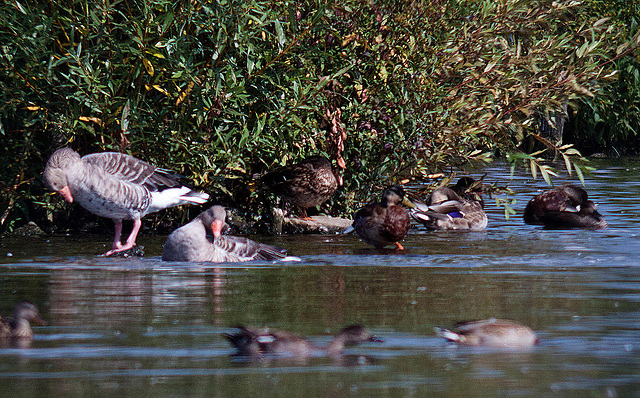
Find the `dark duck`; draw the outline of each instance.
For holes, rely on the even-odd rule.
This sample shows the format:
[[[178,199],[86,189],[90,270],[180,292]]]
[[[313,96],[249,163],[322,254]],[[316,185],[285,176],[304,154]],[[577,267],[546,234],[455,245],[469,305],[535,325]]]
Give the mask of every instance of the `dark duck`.
[[[385,246],[394,245],[401,250],[405,248],[399,243],[406,235],[410,227],[410,217],[407,211],[402,205],[405,201],[405,196],[404,189],[398,185],[393,185],[383,190],[381,201],[376,203],[369,203],[357,211],[354,216],[353,224],[344,232],[349,232],[353,229],[360,238],[365,242],[378,248],[384,248]]]
[[[568,184],[550,189],[536,196],[529,201],[525,209],[524,216],[525,223],[536,225],[543,225],[548,228],[556,228],[558,229],[567,228],[602,229],[607,227],[607,223],[601,214],[596,210],[596,206],[594,202],[588,199],[588,194],[583,188]]]

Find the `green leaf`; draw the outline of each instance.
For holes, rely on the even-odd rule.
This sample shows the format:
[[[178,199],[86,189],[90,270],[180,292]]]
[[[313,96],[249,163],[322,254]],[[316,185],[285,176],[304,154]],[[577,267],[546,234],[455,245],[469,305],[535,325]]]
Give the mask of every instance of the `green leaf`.
[[[282,27],[280,22],[277,18],[275,21],[275,25],[276,33],[279,45],[281,48],[285,46],[284,45],[286,41]]]

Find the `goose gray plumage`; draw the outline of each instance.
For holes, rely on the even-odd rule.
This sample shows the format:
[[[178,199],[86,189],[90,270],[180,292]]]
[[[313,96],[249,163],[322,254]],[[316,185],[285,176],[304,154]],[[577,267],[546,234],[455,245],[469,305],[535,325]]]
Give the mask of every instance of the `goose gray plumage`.
[[[33,336],[33,332],[30,323],[33,322],[39,325],[44,325],[46,324],[42,319],[37,308],[34,304],[25,301],[19,303],[14,307],[13,318],[11,319],[0,317],[0,339],[31,339]]]
[[[539,340],[535,332],[527,326],[515,321],[503,319],[490,318],[485,320],[458,323],[453,331],[448,329],[435,327],[436,335],[449,341],[458,343],[462,345],[474,346],[497,347],[529,347],[538,344]]]
[[[51,189],[59,193],[69,203],[76,201],[84,208],[92,213],[102,217],[113,219],[115,223],[115,233],[112,249],[104,254],[108,255],[130,249],[135,246],[137,236],[141,226],[141,218],[147,214],[182,204],[202,204],[208,200],[209,194],[195,191],[179,183],[182,177],[168,170],[155,167],[132,156],[116,152],[95,153],[82,157],[70,148],[63,148],[54,152],[48,161],[43,176],[44,182]],[[133,228],[125,243],[121,244],[122,220],[133,220]]]
[[[301,208],[301,215],[304,219],[308,218],[306,211],[307,208],[318,206],[326,201],[334,194],[337,189],[337,180],[332,170],[330,161],[326,157],[317,155],[308,157],[299,163],[281,167],[266,174],[260,180],[261,182],[279,196],[290,203]]]
[[[601,214],[596,210],[596,206],[594,202],[588,199],[588,195],[585,189],[569,184],[550,189],[536,196],[529,201],[525,209],[524,216],[525,223],[536,225],[543,225],[549,228],[569,228],[602,229],[607,227],[607,223]]]
[[[299,260],[295,257],[289,257],[284,249],[256,242],[247,238],[222,235],[221,232],[225,225],[226,211],[223,206],[215,205],[209,209],[197,216],[194,220],[172,232],[168,237],[162,252],[162,259],[166,261],[217,262],[242,262],[254,260],[272,261],[273,260],[292,261]]]
[[[238,326],[239,331],[235,333],[224,333],[223,335],[237,350],[237,355],[249,356],[264,355],[288,355],[302,357],[311,355],[315,352],[322,352],[328,355],[341,355],[345,347],[369,341],[374,342],[384,342],[370,333],[368,329],[360,325],[351,325],[342,329],[326,346],[318,347],[299,335],[289,332],[271,328],[257,328]]]
[[[488,219],[479,201],[462,198],[452,189],[447,187],[443,187],[433,191],[427,200],[427,204],[417,202],[413,202],[414,207],[411,211],[412,217],[417,221],[423,224],[427,229],[434,230],[470,230],[477,231],[484,230],[488,223]]]

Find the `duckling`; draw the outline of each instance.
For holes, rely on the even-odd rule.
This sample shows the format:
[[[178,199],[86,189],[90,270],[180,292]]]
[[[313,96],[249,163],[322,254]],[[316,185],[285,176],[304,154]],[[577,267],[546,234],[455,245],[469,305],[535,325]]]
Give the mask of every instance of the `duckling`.
[[[45,323],[40,316],[37,308],[34,304],[25,301],[17,304],[14,308],[13,315],[13,319],[9,320],[0,316],[0,339],[5,339],[9,338],[18,339],[29,339],[33,338],[33,333],[30,322],[33,322],[39,325],[45,325]]]
[[[345,347],[359,344],[367,341],[376,342],[384,341],[370,334],[367,328],[360,325],[351,325],[344,328],[325,346],[317,347],[303,337],[293,333],[276,329],[266,328],[261,329],[241,326],[237,327],[240,331],[236,333],[224,333],[223,335],[237,350],[237,355],[248,356],[256,356],[265,354],[278,355],[289,355],[299,357],[311,356],[314,351],[321,351],[329,355],[341,355]]]
[[[435,190],[430,194],[427,205],[417,202],[413,202],[414,207],[411,211],[411,216],[430,230],[472,230],[477,231],[484,230],[488,223],[488,219],[480,201],[461,198],[452,188],[444,187]]]
[[[325,157],[316,155],[307,158],[301,162],[296,164],[284,166],[270,172],[261,177],[260,181],[271,190],[286,201],[301,208],[301,218],[306,219],[310,219],[307,215],[307,208],[319,206],[326,201],[336,192],[338,184],[337,180],[332,170],[330,161]]]
[[[593,201],[589,200],[587,192],[583,189],[573,185],[567,184],[546,191],[536,196],[529,201],[525,209],[524,216],[525,223],[536,225],[543,225],[549,228],[571,228],[602,229],[607,227],[607,223],[601,214],[596,210],[596,206]]]
[[[454,331],[437,327],[435,329],[437,336],[442,337],[449,341],[468,346],[505,347],[529,347],[538,344],[539,340],[535,332],[527,326],[515,321],[503,319],[490,318],[490,319],[468,322],[458,323]]]
[[[406,209],[401,206],[405,199],[404,189],[398,185],[392,185],[383,191],[382,198],[379,203],[371,203],[364,206],[355,213],[352,227],[346,228],[345,233],[351,232],[353,229],[363,241],[378,248],[382,248],[389,245],[395,245],[400,250],[404,250],[404,247],[399,243],[406,235],[410,227],[410,217]]]

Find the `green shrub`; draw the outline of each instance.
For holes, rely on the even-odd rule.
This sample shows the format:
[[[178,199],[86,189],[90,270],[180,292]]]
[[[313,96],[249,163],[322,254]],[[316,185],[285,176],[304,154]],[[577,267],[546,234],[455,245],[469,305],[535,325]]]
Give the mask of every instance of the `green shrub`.
[[[637,155],[640,151],[640,52],[637,47],[637,33],[640,20],[640,3],[631,1],[611,0],[590,0],[589,5],[592,12],[611,18],[612,23],[617,24],[622,31],[626,31],[630,42],[635,43],[636,48],[625,55],[613,61],[611,68],[617,72],[616,79],[603,85],[597,96],[593,98],[581,98],[576,105],[577,111],[575,117],[574,140],[579,143],[581,150],[588,152],[609,152],[627,155]]]
[[[310,1],[104,1],[68,0],[48,3],[17,1],[0,3],[0,119],[5,155],[1,158],[3,228],[33,218],[52,220],[57,214],[50,195],[46,195],[39,178],[48,154],[61,145],[71,145],[82,153],[106,150],[122,150],[157,165],[177,170],[214,194],[216,199],[243,208],[255,216],[270,198],[255,188],[254,175],[313,153],[329,154],[344,179],[344,186],[334,199],[333,214],[344,216],[391,181],[426,181],[430,174],[454,169],[471,161],[488,160],[496,153],[514,153],[527,135],[535,135],[535,115],[559,112],[567,101],[592,96],[606,72],[605,62],[615,53],[620,33],[611,25],[583,12],[579,1],[421,1],[397,2],[350,0],[340,2]],[[546,142],[550,149],[564,155],[568,165],[582,167],[577,151]],[[548,170],[535,156],[519,155],[524,160],[548,179]]]

